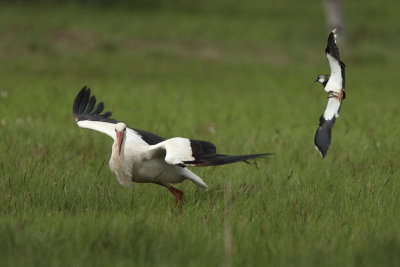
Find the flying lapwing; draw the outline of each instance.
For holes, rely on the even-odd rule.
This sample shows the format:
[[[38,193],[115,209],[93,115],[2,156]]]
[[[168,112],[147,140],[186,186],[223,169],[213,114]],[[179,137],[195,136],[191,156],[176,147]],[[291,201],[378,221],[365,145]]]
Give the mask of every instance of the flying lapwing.
[[[340,107],[343,100],[346,96],[345,89],[345,64],[340,59],[338,48],[336,42],[336,28],[329,35],[325,51],[330,66],[331,72],[330,76],[322,74],[318,76],[316,82],[320,82],[323,86],[328,95],[328,102],[325,111],[320,117],[320,123],[315,135],[314,143],[316,148],[323,158],[325,157],[331,143],[331,130],[336,120],[339,116]]]

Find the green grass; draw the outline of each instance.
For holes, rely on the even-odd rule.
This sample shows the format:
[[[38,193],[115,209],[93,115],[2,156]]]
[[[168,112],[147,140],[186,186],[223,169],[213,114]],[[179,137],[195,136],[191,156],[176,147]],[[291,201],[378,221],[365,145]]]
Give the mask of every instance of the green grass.
[[[322,161],[313,145],[314,134],[326,100],[321,85],[313,83],[318,74],[330,71],[324,53],[327,35],[322,5],[308,0],[300,6],[292,1],[244,2],[236,5],[221,0],[208,3],[201,1],[152,1],[124,7],[69,4],[58,6],[52,5],[2,4],[0,9],[0,261],[2,266],[85,266],[90,265],[133,266],[230,266],[337,266],[400,265],[400,167],[399,70],[400,66],[398,4],[388,5],[367,1],[362,4],[344,3],[350,43],[340,46],[341,55],[347,66],[347,98],[333,130],[333,142],[326,158]],[[176,186],[186,192],[182,212],[178,212],[168,191],[152,184],[135,184],[132,190],[121,187],[108,169],[111,141],[106,135],[77,128],[71,114],[73,98],[84,85],[90,86],[98,99],[104,101],[115,117],[133,127],[148,130],[165,137],[182,136],[213,141],[220,152],[229,154],[271,152],[277,154],[250,166],[245,164],[193,169],[210,185],[211,191],[206,193],[189,182]]]

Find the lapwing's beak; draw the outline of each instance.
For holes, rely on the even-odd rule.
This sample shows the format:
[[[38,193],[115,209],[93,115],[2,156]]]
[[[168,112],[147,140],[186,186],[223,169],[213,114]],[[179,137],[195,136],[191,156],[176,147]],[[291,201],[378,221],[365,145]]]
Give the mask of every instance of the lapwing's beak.
[[[318,82],[319,81],[318,77],[314,82]]]

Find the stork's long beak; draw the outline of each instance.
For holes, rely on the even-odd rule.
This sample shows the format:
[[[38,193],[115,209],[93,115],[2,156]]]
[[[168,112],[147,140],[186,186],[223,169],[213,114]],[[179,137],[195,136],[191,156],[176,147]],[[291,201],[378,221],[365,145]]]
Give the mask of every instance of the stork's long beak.
[[[122,146],[123,139],[124,137],[124,133],[122,132],[117,132],[117,136],[118,148],[119,155],[120,155]]]

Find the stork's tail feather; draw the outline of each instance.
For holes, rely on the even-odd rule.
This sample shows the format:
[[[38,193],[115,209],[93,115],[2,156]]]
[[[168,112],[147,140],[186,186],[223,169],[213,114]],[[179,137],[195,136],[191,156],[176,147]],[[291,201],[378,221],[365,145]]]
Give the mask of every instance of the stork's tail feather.
[[[191,171],[189,169],[185,168],[184,170],[183,168],[184,175],[185,177],[193,182],[205,190],[208,191],[209,189],[207,185],[201,178]]]
[[[320,119],[320,124],[317,130],[315,135],[315,139],[314,143],[317,150],[320,154],[323,159],[326,155],[328,151],[329,147],[331,143],[331,130],[335,122],[336,118],[337,117],[334,117],[330,120],[325,120],[322,115]]]

